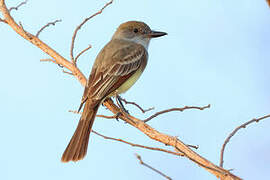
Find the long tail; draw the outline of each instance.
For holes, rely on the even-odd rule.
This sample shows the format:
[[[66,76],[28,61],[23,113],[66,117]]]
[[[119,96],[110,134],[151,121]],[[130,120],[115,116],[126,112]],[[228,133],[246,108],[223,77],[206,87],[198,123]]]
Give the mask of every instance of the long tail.
[[[74,161],[78,161],[84,158],[87,152],[89,137],[94,120],[98,109],[99,105],[94,106],[94,108],[90,106],[90,102],[88,101],[87,101],[84,108],[82,115],[75,132],[74,133],[69,143],[62,156],[61,162],[65,162]]]

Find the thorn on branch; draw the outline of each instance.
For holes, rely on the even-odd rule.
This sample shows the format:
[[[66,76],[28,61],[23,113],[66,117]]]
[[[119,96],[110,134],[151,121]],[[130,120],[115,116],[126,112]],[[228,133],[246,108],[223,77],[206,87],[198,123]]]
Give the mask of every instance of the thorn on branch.
[[[149,109],[144,109],[139,105],[137,103],[128,101],[125,99],[119,96],[121,100],[122,101],[126,104],[131,104],[135,106],[139,109],[140,109],[142,113],[145,113],[149,111],[154,110],[154,107],[148,108]]]
[[[27,3],[27,0],[26,0],[22,2],[18,5],[14,7],[9,8],[9,12],[11,12],[13,10],[18,10],[18,8]]]
[[[27,37],[31,40],[33,39],[32,34],[31,34],[25,30],[21,22],[19,21],[18,23],[19,25],[22,29]]]
[[[139,161],[140,164],[145,166],[146,167],[159,174],[169,180],[172,180],[172,178],[171,178],[160,171],[147,164],[143,161],[142,160],[141,156],[137,154],[135,154],[135,155]]]
[[[270,114],[269,114],[267,115],[266,115],[262,117],[258,118],[254,118],[251,120],[247,122],[246,122],[239,126],[234,129],[228,136],[225,140],[223,144],[221,149],[220,160],[220,167],[223,167],[224,161],[224,154],[225,148],[227,144],[234,135],[242,128],[246,128],[246,126],[254,122],[256,122],[256,123],[262,120],[270,117]]]
[[[143,122],[147,122],[156,117],[162,114],[174,111],[179,111],[181,112],[188,109],[194,109],[203,110],[207,108],[210,108],[210,104],[206,105],[208,106],[199,107],[195,106],[186,106],[182,108],[173,108],[161,111],[158,112],[154,114],[148,118],[144,120],[143,121]]]
[[[198,149],[199,147],[199,145],[193,145],[187,144],[187,146],[191,148]]]
[[[41,28],[36,34],[36,37],[38,37],[43,30],[51,25],[55,26],[57,22],[61,22],[63,20],[60,19],[58,20],[56,20],[52,22],[47,23],[47,24],[42,27]]]
[[[19,20],[19,26],[25,31],[23,26],[21,22]]]
[[[101,14],[105,8],[109,6],[109,5],[113,3],[113,0],[111,0],[111,1],[107,3],[97,12],[89,17],[88,17],[85,19],[84,20],[82,23],[77,26],[73,34],[72,39],[70,50],[70,57],[74,65],[76,66],[76,64],[73,53],[74,49],[74,45],[77,33],[86,22],[99,14]]]

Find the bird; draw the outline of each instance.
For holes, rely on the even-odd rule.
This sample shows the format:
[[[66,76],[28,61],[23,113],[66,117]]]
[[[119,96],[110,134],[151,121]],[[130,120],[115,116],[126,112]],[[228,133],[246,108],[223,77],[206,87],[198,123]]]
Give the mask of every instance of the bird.
[[[148,47],[151,39],[167,35],[167,32],[153,31],[146,23],[139,21],[129,21],[121,24],[117,29],[110,40],[97,55],[87,82],[82,98],[79,110],[84,106],[82,114],[76,129],[71,139],[62,156],[61,161],[64,162],[74,161],[75,162],[83,159],[87,153],[87,151],[90,133],[99,107],[105,99],[117,96],[127,91],[139,78],[147,65],[148,57]]]

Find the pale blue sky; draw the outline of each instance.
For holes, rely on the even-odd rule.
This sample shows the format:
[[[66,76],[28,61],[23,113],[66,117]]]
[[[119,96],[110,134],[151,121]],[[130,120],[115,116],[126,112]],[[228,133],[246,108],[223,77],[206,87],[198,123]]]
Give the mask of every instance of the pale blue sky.
[[[149,63],[141,78],[130,91],[122,96],[128,100],[135,101],[145,107],[155,106],[157,111],[172,107],[181,107],[187,105],[203,106],[211,103],[212,108],[202,111],[193,110],[180,113],[176,112],[161,116],[150,122],[151,126],[164,133],[177,136],[186,143],[200,146],[197,152],[218,165],[221,145],[226,137],[235,127],[248,120],[270,113],[270,73],[269,69],[270,50],[270,10],[264,1],[247,0],[207,1],[193,0],[149,1],[139,0],[135,1],[117,0],[100,15],[88,22],[78,34],[75,51],[78,52],[90,43],[93,47],[79,62],[79,67],[88,76],[92,64],[98,52],[108,41],[119,24],[129,20],[138,20],[146,22],[153,29],[168,32],[168,36],[152,41],[149,48]],[[39,60],[48,56],[12,31],[10,27],[2,23],[0,25],[1,80],[0,97],[1,101],[0,106],[1,117],[0,136],[1,147],[0,152],[0,179],[52,180],[56,179],[75,180],[98,179],[137,180],[164,179],[161,176],[141,166],[133,154],[139,153],[145,161],[176,180],[215,180],[214,176],[185,158],[179,158],[168,154],[130,147],[127,145],[109,141],[95,135],[91,134],[87,158],[77,163],[62,164],[60,160],[62,154],[77,125],[80,116],[67,112],[78,108],[83,89],[76,79],[62,72],[58,66],[48,63],[40,63]],[[62,18],[61,24],[47,28],[39,37],[68,59],[72,33],[76,26],[86,17],[97,11],[107,1],[30,1],[18,11],[11,12],[17,22],[21,21],[25,29],[33,34],[47,22]],[[228,145],[225,154],[225,168],[234,169],[234,173],[245,179],[268,179],[270,168],[269,163],[270,139],[269,135],[270,119],[254,124],[236,134]],[[94,125],[94,130],[109,136],[120,138],[144,145],[164,147],[163,145],[149,139],[137,130],[122,122],[97,118]],[[131,113],[135,113],[138,117],[143,118],[151,114],[142,115],[138,110],[128,106]],[[98,113],[102,114],[110,114],[103,106]],[[21,1],[8,1],[7,5],[15,5]]]

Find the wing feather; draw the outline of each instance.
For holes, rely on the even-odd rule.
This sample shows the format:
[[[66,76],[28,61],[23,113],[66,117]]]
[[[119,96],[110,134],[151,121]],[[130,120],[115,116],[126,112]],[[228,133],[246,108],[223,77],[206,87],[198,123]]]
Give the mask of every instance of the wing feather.
[[[98,99],[102,99],[107,96],[113,92],[119,87],[132,75],[139,69],[142,64],[146,64],[147,58],[147,52],[143,46],[136,44],[131,44],[116,51],[112,56],[108,57],[109,59],[103,59],[103,61],[110,61],[111,66],[107,66],[109,65],[103,62],[102,67],[97,67],[93,69],[90,75],[88,83],[84,93],[84,100],[87,96],[87,98]],[[106,57],[104,54],[103,57]]]

